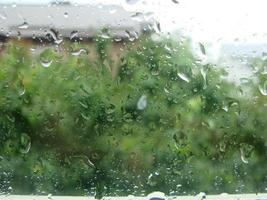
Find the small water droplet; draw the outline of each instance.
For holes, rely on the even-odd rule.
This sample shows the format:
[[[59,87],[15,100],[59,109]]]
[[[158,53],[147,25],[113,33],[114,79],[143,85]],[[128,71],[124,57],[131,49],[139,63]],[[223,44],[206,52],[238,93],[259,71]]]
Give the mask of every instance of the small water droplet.
[[[128,41],[133,41],[137,39],[139,38],[137,37],[139,37],[137,32],[133,31],[131,32],[128,30],[124,31],[126,32],[126,37],[130,40]]]
[[[159,177],[159,173],[157,172],[153,172],[155,173],[151,173],[148,177],[147,182],[150,186],[154,186],[157,185]]]
[[[26,22],[23,23],[17,27],[20,29],[28,29],[29,28],[29,24]]]
[[[126,0],[126,3],[131,4],[135,4],[141,0]]]
[[[25,94],[25,89],[23,87],[23,89],[19,91],[19,95],[21,96]]]
[[[90,117],[83,113],[81,113],[82,118],[86,120],[90,120]]]
[[[127,200],[134,200],[136,198],[132,195],[128,195],[127,198]]]
[[[207,70],[204,70],[202,67],[200,71],[204,81],[203,89],[206,89],[207,87]]]
[[[28,153],[31,147],[31,139],[29,135],[25,133],[23,133],[21,134],[20,143],[21,146],[20,147],[20,152],[24,154]]]
[[[177,4],[180,3],[176,0],[172,0],[173,3]]]
[[[13,190],[13,189],[10,185],[7,189],[8,194],[10,194]]]
[[[31,46],[29,50],[32,52],[35,52],[36,48],[32,47]]]
[[[202,53],[202,54],[206,55],[206,51],[204,45],[201,43],[199,43],[200,49]]]
[[[72,31],[70,35],[70,40],[72,40],[74,38],[78,37],[78,31]]]
[[[117,12],[117,9],[113,8],[114,9],[110,9],[109,12],[111,14],[113,14]]]
[[[141,12],[136,12],[135,14],[131,15],[131,18],[136,21],[141,22],[144,20],[144,14]]]
[[[22,81],[18,81],[20,82],[17,82],[16,86],[19,96],[23,96],[25,93],[25,89],[24,85]]]
[[[166,88],[168,87],[164,87],[164,92],[168,94],[170,94],[170,91]]]
[[[6,15],[7,14],[1,13],[0,14],[0,18],[4,20],[7,18]]]
[[[147,106],[147,99],[146,95],[142,95],[139,99],[137,103],[137,109],[140,110],[144,110]]]
[[[179,78],[188,83],[190,82],[190,80],[186,74],[182,73],[178,73],[176,74],[180,77]]]
[[[261,85],[259,85],[259,90],[262,95],[267,96],[267,81],[266,81]]]
[[[202,192],[199,192],[201,193],[197,194],[195,200],[202,200],[206,199],[206,193]]]
[[[111,37],[110,36],[107,32],[103,32],[100,37],[104,39],[110,39]]]
[[[267,66],[264,66],[263,71],[260,73],[264,75],[267,74]]]
[[[224,110],[226,112],[230,111],[229,110],[229,106],[228,105],[224,103],[223,107],[222,105],[222,110]]]
[[[161,32],[161,26],[159,22],[155,22],[154,29],[154,31],[158,34],[162,33]]]
[[[69,16],[67,12],[65,12],[64,15],[65,18],[69,18],[67,17]]]
[[[226,145],[224,141],[221,141],[219,144],[219,149],[221,152],[225,152],[226,148]]]
[[[82,48],[82,49],[72,51],[71,54],[71,55],[76,56],[78,56],[82,54],[82,53],[86,53],[87,55],[87,50]]]
[[[46,67],[50,67],[50,65],[51,65],[53,61],[52,60],[48,60],[42,59],[40,62],[42,66],[48,68]]]
[[[83,108],[87,109],[88,107],[87,103],[85,103],[81,101],[79,101],[79,103]]]
[[[248,161],[245,156],[244,149],[242,148],[240,148],[241,159],[243,163],[248,164]]]

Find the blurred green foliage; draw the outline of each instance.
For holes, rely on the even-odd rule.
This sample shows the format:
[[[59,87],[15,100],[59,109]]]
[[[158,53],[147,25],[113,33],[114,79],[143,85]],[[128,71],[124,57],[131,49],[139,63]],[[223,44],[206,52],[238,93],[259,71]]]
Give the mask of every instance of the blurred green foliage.
[[[120,61],[114,67],[120,70],[114,79],[105,61],[110,62],[106,50],[111,41],[102,37],[95,37],[97,55],[95,62],[90,62],[86,54],[70,55],[68,49],[86,48],[86,44],[64,42],[63,48],[44,46],[41,54],[32,53],[29,48],[35,45],[28,45],[14,41],[6,43],[0,59],[0,193],[25,194],[94,195],[98,196],[107,195],[147,194],[152,191],[159,190],[171,195],[192,194],[202,191],[210,194],[225,192],[231,193],[256,192],[264,192],[267,187],[267,160],[266,141],[267,120],[266,96],[262,95],[258,88],[258,81],[253,81],[235,84],[224,78],[227,73],[223,68],[209,64],[203,64],[194,58],[189,46],[190,40],[176,40],[163,37],[159,40],[153,40],[147,35],[136,42],[127,44]],[[148,105],[143,109],[138,109],[138,102],[144,94]],[[256,80],[264,80],[261,73],[255,75]],[[267,62],[261,60],[261,70]],[[44,68],[43,60],[50,64]]]

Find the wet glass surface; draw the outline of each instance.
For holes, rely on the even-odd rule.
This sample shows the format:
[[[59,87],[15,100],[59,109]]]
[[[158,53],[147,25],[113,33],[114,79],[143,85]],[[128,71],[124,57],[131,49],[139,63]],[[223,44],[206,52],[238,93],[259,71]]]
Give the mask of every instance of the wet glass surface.
[[[117,0],[112,3],[105,1],[88,2],[84,1],[6,1],[0,1],[0,185],[0,194],[29,194],[48,195],[48,200],[54,195],[88,195],[100,198],[104,196],[146,195],[154,191],[160,191],[168,195],[200,195],[227,193],[263,193],[267,191],[267,141],[266,137],[267,123],[267,32],[263,15],[266,1],[175,1]]]

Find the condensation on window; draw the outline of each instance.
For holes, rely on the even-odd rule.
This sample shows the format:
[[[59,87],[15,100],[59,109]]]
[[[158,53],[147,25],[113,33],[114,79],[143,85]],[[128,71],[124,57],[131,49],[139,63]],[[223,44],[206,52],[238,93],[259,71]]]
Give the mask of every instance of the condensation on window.
[[[267,30],[264,16],[266,4],[264,0],[233,1],[205,0],[201,1],[185,0],[116,0],[112,1],[58,0],[23,0],[17,1],[1,0],[0,8],[0,195],[47,195],[48,199],[58,195],[93,196],[98,199],[104,196],[144,196],[148,195],[148,199],[165,199],[165,196],[196,195],[202,200],[206,195],[226,193],[230,194],[261,193],[267,192],[267,122]]]

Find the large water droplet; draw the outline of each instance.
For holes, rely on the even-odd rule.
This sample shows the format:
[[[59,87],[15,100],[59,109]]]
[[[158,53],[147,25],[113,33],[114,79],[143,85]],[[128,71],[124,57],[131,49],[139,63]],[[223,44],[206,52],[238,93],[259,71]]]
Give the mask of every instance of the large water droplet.
[[[17,27],[20,29],[28,29],[29,28],[29,24],[26,22],[25,22]]]
[[[177,73],[178,77],[184,81],[189,83],[190,81],[190,80],[186,74],[182,73]]]
[[[137,109],[140,110],[144,110],[147,106],[147,99],[146,95],[142,95],[139,99],[137,103]]]
[[[267,96],[267,81],[266,81],[261,85],[259,85],[259,90],[262,95]]]
[[[46,67],[50,67],[50,65],[51,65],[53,61],[51,60],[42,59],[41,58],[40,63],[42,66],[48,68]]]
[[[31,147],[31,139],[29,135],[25,133],[23,133],[21,134],[20,143],[20,152],[24,154],[28,153]]]
[[[166,200],[167,199],[164,193],[157,191],[155,192],[153,192],[149,194],[148,193],[147,200]]]

